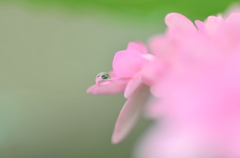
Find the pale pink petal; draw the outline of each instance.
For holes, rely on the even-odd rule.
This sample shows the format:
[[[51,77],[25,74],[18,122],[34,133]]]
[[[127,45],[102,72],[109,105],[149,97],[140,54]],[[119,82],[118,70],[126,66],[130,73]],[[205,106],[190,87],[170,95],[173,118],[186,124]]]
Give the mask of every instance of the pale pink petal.
[[[148,104],[145,109],[144,112],[145,112],[144,115],[148,118],[154,119],[158,120],[157,119],[165,117],[164,114],[165,116],[166,111],[165,109],[166,107],[162,105],[162,100],[158,99],[157,99],[153,97],[148,103]]]
[[[113,67],[114,73],[120,78],[130,78],[132,77],[141,70],[145,62],[145,59],[143,58],[141,53],[133,50],[122,50],[124,51],[120,51],[115,54],[112,65]]]
[[[195,20],[195,23],[199,31],[200,29],[200,31],[204,30],[204,22],[203,22],[199,20]]]
[[[113,72],[115,71],[110,71],[112,72],[109,72],[110,77],[112,78],[116,78],[117,77],[115,73]]]
[[[211,147],[210,145],[203,142],[202,139],[203,137],[200,136],[196,133],[190,130],[184,129],[186,130],[179,130],[179,129],[175,127],[170,127],[172,128],[166,127],[161,121],[161,124],[155,124],[152,129],[149,130],[137,145],[137,149],[135,153],[135,157],[140,158],[219,158],[221,157],[216,157],[216,153],[210,151],[209,148]]]
[[[149,62],[154,60],[155,58],[155,56],[151,54],[142,54],[143,59],[144,58]]]
[[[143,70],[141,71],[142,73],[142,82],[147,85],[151,86],[152,85],[157,81],[162,80],[158,78],[161,78],[166,68],[166,64],[161,61],[157,59],[155,59],[153,60],[144,66]]]
[[[240,18],[240,13],[233,13],[226,19],[225,23],[226,22],[228,26],[229,24],[232,28],[237,29],[234,31],[237,31],[239,29],[240,21],[239,22]]]
[[[228,54],[232,58],[225,58],[225,63],[219,63],[216,67],[212,65],[217,63],[213,60],[211,64],[206,71],[203,64],[195,67],[193,63],[185,68],[184,72],[175,71],[173,76],[166,78],[165,81],[161,80],[163,87],[158,87],[158,91],[162,91],[159,106],[155,106],[155,111],[153,111],[153,117],[160,113],[155,112],[158,107],[160,112],[164,108],[165,114],[173,120],[175,120],[179,126],[186,127],[191,127],[191,129],[197,129],[194,131],[199,131],[202,136],[208,135],[206,142],[215,142],[214,146],[225,151],[227,153],[240,155],[237,151],[239,151],[240,129],[239,123],[240,119],[239,115],[240,109],[239,102],[240,104],[240,85],[239,81],[240,77],[240,71],[239,67],[240,55]],[[215,60],[220,60],[218,55]],[[159,116],[160,120],[163,117]],[[229,157],[233,158],[230,156],[225,156]]]
[[[141,74],[141,72],[137,74],[130,79],[127,85],[124,93],[124,97],[127,98],[131,97],[136,91],[142,83]]]
[[[193,31],[197,30],[196,29],[196,27],[194,25],[189,19],[182,15],[178,13],[172,13],[168,14],[165,18],[165,22],[169,29],[177,29],[188,32]]]
[[[87,93],[94,94],[98,94],[102,95],[107,94],[113,94],[120,93],[124,92],[124,91],[129,80],[130,79],[125,79],[113,78],[115,79],[110,79],[106,81],[96,84],[90,87],[87,91]]]
[[[139,88],[137,93],[136,93],[127,100],[122,109],[116,122],[112,138],[112,143],[116,144],[121,142],[128,134],[132,129],[138,120],[143,108],[149,93],[148,87],[144,85],[141,85]]]
[[[146,46],[141,42],[129,42],[127,49],[128,50],[134,50],[139,52],[143,54],[147,54],[148,52]]]
[[[168,17],[166,19],[167,24],[172,32],[163,40],[168,39],[173,40],[175,50],[168,63],[168,69],[152,86],[152,93],[156,96],[157,100],[148,110],[150,116],[160,123],[164,122],[173,128],[165,134],[163,134],[156,130],[155,133],[149,133],[149,138],[143,141],[144,147],[138,150],[139,154],[137,158],[178,158],[199,157],[203,158],[207,157],[216,158],[240,158],[240,105],[240,68],[240,44],[240,13],[232,14],[223,22],[221,17],[209,17],[207,21],[203,22],[195,22],[200,30],[187,33],[192,27],[189,21],[184,18]],[[159,54],[162,50],[157,43],[155,45]],[[197,151],[191,155],[187,155],[193,151]],[[157,58],[162,59],[157,54]]]
[[[206,33],[210,35],[211,35],[215,34],[221,25],[224,21],[224,20],[221,16],[215,17],[217,16],[209,16],[205,22],[202,22],[198,20],[195,21],[195,23],[197,26],[199,31],[204,32],[202,33]]]
[[[157,57],[161,60],[163,61],[165,60],[169,60],[176,52],[176,48],[175,44],[172,39],[169,38],[165,36],[161,35],[157,35],[151,38],[150,39],[148,43],[149,43],[149,47],[151,52]]]
[[[145,73],[148,73],[145,75],[149,75],[152,71],[151,72],[152,68],[154,70],[158,68],[158,67],[150,67],[147,65],[157,59],[151,54],[143,54],[142,57],[146,59],[148,61],[144,66],[142,70],[130,79],[127,85],[124,93],[124,97],[127,98],[131,97],[131,95],[133,95],[137,88],[143,83],[142,78],[143,80],[142,76],[143,77],[142,73],[143,69]],[[146,78],[147,76],[145,76],[145,81],[147,81]],[[145,69],[146,67],[150,69]],[[150,73],[145,72],[147,71],[150,72]],[[158,73],[155,71],[154,71],[154,73]],[[153,76],[148,76],[150,77],[155,77]],[[145,84],[149,85],[146,83],[145,83]]]
[[[240,13],[233,13],[226,19],[225,24],[225,29],[226,33],[225,31],[226,37],[228,39],[225,39],[226,42],[229,38],[229,42],[232,44],[229,46],[233,46],[234,43],[237,46],[239,46],[240,38],[239,39],[240,33]]]

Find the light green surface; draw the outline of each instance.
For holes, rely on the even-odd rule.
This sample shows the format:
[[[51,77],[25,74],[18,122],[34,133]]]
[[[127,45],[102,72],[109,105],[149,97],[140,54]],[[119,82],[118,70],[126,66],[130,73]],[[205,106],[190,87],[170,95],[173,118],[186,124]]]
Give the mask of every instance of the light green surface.
[[[99,72],[111,70],[111,63],[114,53],[119,50],[125,49],[127,42],[133,39],[146,39],[148,35],[154,33],[144,28],[135,29],[133,25],[123,24],[123,28],[117,25],[113,24],[105,18],[101,16],[86,14],[73,17],[57,11],[39,12],[35,12],[24,7],[4,5],[0,7],[0,22],[1,20],[0,39],[1,45],[0,50],[1,54],[0,61],[0,125],[1,129],[0,140],[0,158],[73,158],[77,157],[84,158],[102,157],[106,158],[130,157],[131,152],[135,141],[143,129],[144,124],[138,126],[139,130],[135,130],[133,134],[122,144],[118,146],[113,146],[110,142],[112,131],[118,114],[125,100],[122,95],[100,96],[89,95],[85,93],[86,89],[94,83],[95,77]]]
[[[148,121],[142,119],[133,132],[122,144],[115,146],[110,143],[110,139],[117,116],[125,100],[122,95],[100,96],[89,95],[85,93],[86,89],[94,83],[95,76],[100,72],[111,70],[111,64],[113,56],[116,51],[125,49],[129,41],[140,40],[146,41],[152,35],[164,30],[163,17],[172,7],[195,17],[202,19],[209,13],[221,12],[225,7],[225,1],[199,1],[167,1],[152,1],[148,3],[144,1],[135,4],[135,1],[113,1],[109,0],[101,1],[91,0],[87,1],[34,1],[18,1],[4,2],[0,3],[0,44],[0,113],[0,158],[126,158],[130,158],[135,143],[148,125]]]

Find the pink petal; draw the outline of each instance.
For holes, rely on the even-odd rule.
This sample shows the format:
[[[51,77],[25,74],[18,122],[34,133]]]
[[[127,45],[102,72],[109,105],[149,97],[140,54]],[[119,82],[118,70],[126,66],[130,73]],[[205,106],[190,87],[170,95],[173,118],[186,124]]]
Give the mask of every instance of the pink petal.
[[[169,60],[175,54],[177,50],[176,49],[176,43],[173,42],[173,40],[165,36],[161,35],[157,35],[151,38],[150,37],[149,43],[149,47],[151,52],[157,57],[161,60],[163,61],[165,60]]]
[[[141,73],[136,74],[133,78],[130,79],[127,85],[124,93],[124,97],[127,98],[131,97],[136,91],[142,83],[141,77]]]
[[[143,54],[147,54],[148,52],[146,46],[141,42],[129,42],[127,49],[128,50],[134,50],[139,52]]]
[[[196,30],[196,29],[194,25],[189,19],[182,15],[177,13],[172,13],[168,14],[165,18],[165,22],[167,26],[171,29],[179,29],[187,32]]]
[[[117,77],[115,73],[113,72],[115,71],[110,71],[112,72],[109,72],[110,77],[112,78],[116,78]]]
[[[112,138],[112,143],[115,144],[120,143],[128,134],[132,129],[138,120],[144,105],[149,93],[148,87],[144,85],[141,85],[139,88],[137,93],[136,93],[131,97],[130,97],[124,105],[122,109],[116,122]]]
[[[155,60],[155,56],[151,54],[142,54],[143,59],[144,58],[149,62]]]
[[[195,23],[199,31],[200,29],[200,31],[204,30],[204,22],[200,21],[201,20],[196,20]]]
[[[132,50],[122,50],[124,51],[120,51],[115,54],[112,65],[113,67],[114,73],[120,78],[130,78],[132,77],[141,70],[142,67],[145,62],[145,60],[142,56],[142,54],[136,51]]]
[[[197,24],[198,29],[204,33],[211,34],[211,35],[216,33],[217,29],[220,27],[223,22],[224,21],[222,17],[209,16],[205,22],[202,22],[198,20],[195,21],[196,26]]]
[[[164,72],[166,68],[166,64],[163,62],[157,59],[155,59],[153,60],[144,66],[143,70],[142,71],[142,82],[147,85],[151,86],[152,85],[156,82],[160,82],[158,81],[161,80],[161,76],[162,77]]]
[[[147,132],[137,145],[137,146],[135,154],[137,158],[217,158],[215,154],[216,153],[211,153],[209,149],[210,149],[210,145],[203,142],[202,139],[203,137],[199,135],[194,131],[186,129],[184,130],[179,129],[175,127],[170,127],[165,124],[161,120],[161,124],[156,124],[148,131]]]
[[[124,92],[126,86],[129,80],[130,79],[125,79],[113,78],[115,79],[110,79],[104,82],[99,83],[94,85],[87,90],[87,93],[94,94],[113,94],[120,93]]]
[[[239,27],[240,29],[240,13],[233,13],[226,19],[225,24],[225,29],[227,37],[229,38],[231,43],[235,43],[235,45],[239,46],[239,41],[240,31]]]

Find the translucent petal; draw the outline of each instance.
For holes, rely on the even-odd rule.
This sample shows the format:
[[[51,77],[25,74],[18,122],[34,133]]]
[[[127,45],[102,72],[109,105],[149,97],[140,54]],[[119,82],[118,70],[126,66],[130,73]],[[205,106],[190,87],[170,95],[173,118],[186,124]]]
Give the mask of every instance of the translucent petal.
[[[128,99],[122,109],[116,122],[112,138],[112,143],[116,144],[119,143],[127,136],[134,126],[139,118],[140,115],[148,96],[149,92],[148,87],[144,85],[141,85],[136,93]]]

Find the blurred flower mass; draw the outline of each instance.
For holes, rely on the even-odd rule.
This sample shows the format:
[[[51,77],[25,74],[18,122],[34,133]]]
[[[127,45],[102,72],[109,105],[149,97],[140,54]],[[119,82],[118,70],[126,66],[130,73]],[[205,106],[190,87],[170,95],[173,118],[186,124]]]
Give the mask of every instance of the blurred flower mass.
[[[128,0],[10,0],[0,2],[0,19],[1,23],[0,36],[0,140],[0,158],[177,158],[240,158],[240,68],[240,13],[239,0]]]
[[[116,123],[112,139],[112,143],[119,143],[130,131],[138,119],[140,114],[143,113],[154,120],[154,124],[151,128],[140,140],[136,147],[135,154],[135,158],[240,158],[240,152],[240,68],[240,14],[235,9],[231,9],[227,13],[216,16],[209,16],[204,22],[197,20],[193,23],[183,15],[176,13],[170,13],[165,18],[165,22],[167,26],[166,33],[153,36],[149,41],[147,45],[149,52],[142,42],[130,42],[126,50],[120,51],[115,54],[112,65],[113,71],[109,73],[102,73],[96,77],[96,84],[87,90],[88,93],[97,94],[111,94],[124,92],[124,96],[128,99],[123,108]]]
[[[114,71],[104,75],[107,75],[111,77],[106,79],[105,80],[104,76],[97,75],[96,80],[96,84],[88,89],[86,93],[99,94],[112,94],[122,92],[124,92],[124,96],[128,99],[123,107],[115,126],[114,133],[112,139],[112,143],[119,143],[128,133],[134,125],[138,119],[148,94],[148,89],[144,83],[144,79],[142,75],[144,68],[150,61],[154,59],[153,55],[147,53],[147,50],[144,44],[140,43],[130,42],[128,45],[127,50],[120,51],[115,54],[112,66]]]

